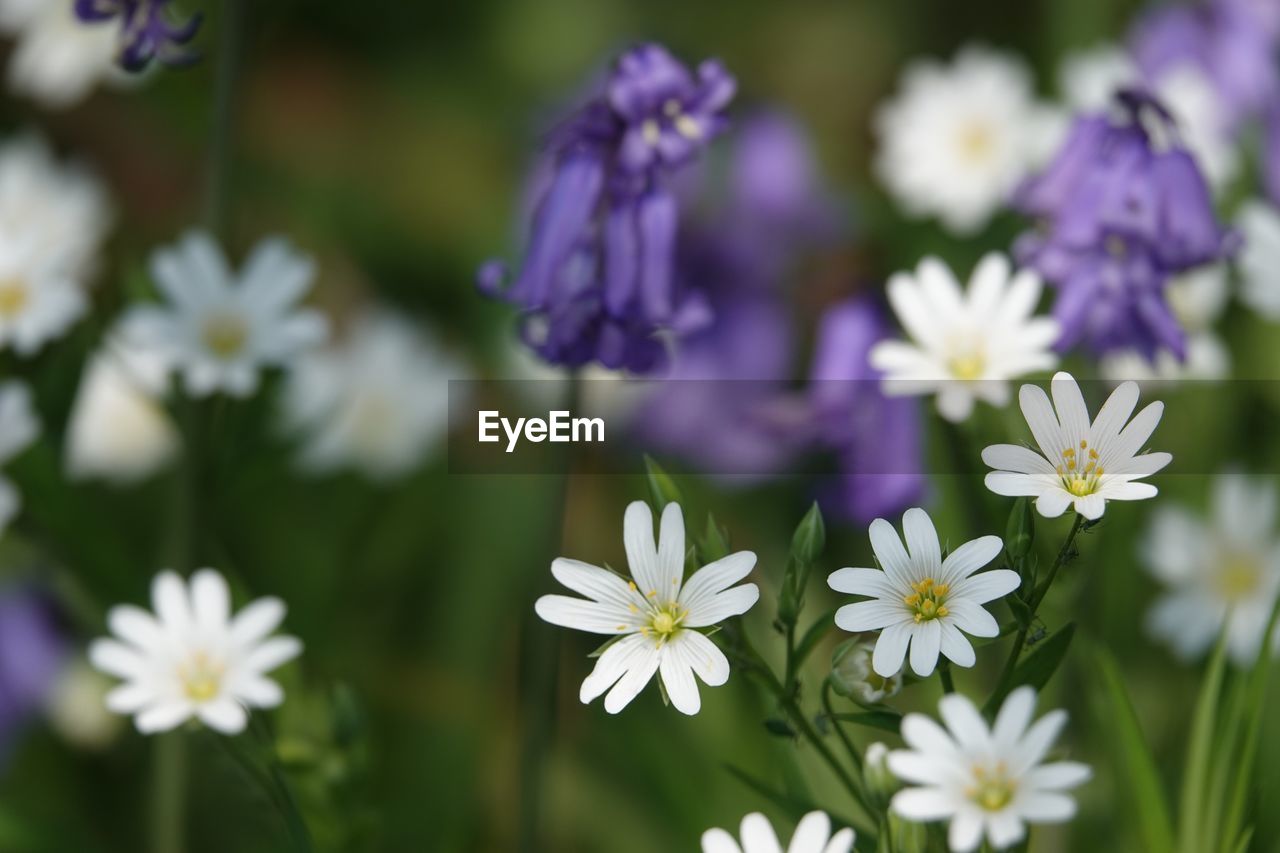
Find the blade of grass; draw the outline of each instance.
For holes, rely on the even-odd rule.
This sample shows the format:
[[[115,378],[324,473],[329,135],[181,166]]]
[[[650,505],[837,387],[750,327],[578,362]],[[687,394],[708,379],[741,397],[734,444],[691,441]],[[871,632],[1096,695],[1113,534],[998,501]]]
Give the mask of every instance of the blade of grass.
[[[1243,825],[1260,737],[1270,671],[1274,656],[1271,638],[1274,634],[1280,614],[1280,600],[1273,607],[1259,653],[1250,673],[1247,705],[1249,720],[1241,751],[1223,830],[1224,839],[1234,837],[1239,833],[1249,838],[1253,830],[1245,830]]]
[[[1218,708],[1225,670],[1226,632],[1222,631],[1216,644],[1196,702],[1183,772],[1183,783],[1179,807],[1178,850],[1182,853],[1203,853],[1211,848],[1211,842],[1206,838],[1205,813],[1206,794]]]

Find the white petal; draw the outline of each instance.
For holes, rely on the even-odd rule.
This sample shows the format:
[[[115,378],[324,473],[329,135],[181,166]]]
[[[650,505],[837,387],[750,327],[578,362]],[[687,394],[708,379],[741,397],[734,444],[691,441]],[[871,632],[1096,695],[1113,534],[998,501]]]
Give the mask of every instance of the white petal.
[[[914,624],[909,621],[904,621],[886,628],[881,633],[873,650],[873,670],[882,677],[887,678],[897,675],[901,671],[911,637],[911,630]]]
[[[1134,482],[1108,484],[1095,495],[1105,500],[1117,500],[1122,501],[1143,500],[1155,497],[1158,493],[1157,487],[1148,483]]]
[[[1087,407],[1078,384],[1070,375],[1064,372],[1058,372],[1050,383],[1053,400],[1063,437],[1071,442],[1058,449],[1059,453],[1068,446],[1074,446],[1079,440],[1088,438],[1090,426],[1090,420]]]
[[[1076,805],[1073,799],[1067,795],[1049,792],[1031,791],[1019,797],[1016,802],[1017,812],[1027,820],[1034,823],[1058,823],[1070,820],[1076,814]]]
[[[190,703],[185,701],[173,701],[153,706],[135,716],[135,725],[140,733],[149,734],[171,730],[188,720],[194,714],[194,710]]]
[[[639,634],[632,634],[621,639],[610,645],[597,659],[593,670],[582,683],[580,691],[580,699],[585,705],[601,695],[616,683],[626,671],[638,665],[647,665],[647,657],[654,656],[655,669],[657,664],[656,657],[657,651],[652,641]]]
[[[89,648],[89,660],[94,667],[108,674],[128,680],[145,680],[152,674],[149,661],[135,650],[117,641],[109,639],[99,639],[92,642]]]
[[[899,594],[898,588],[893,585],[886,572],[878,569],[858,568],[842,568],[829,575],[828,584],[831,589],[843,593],[873,597],[891,597]]]
[[[1028,474],[1000,471],[988,472],[983,480],[987,489],[995,494],[1008,497],[1033,496],[1040,496],[1050,490],[1061,489],[1046,483],[1046,475],[1040,474]]]
[[[1005,849],[1022,840],[1025,836],[1025,826],[1013,809],[1006,808],[1005,810],[989,817],[987,833],[992,845],[997,849]]]
[[[920,677],[926,677],[931,675],[937,664],[941,643],[941,627],[937,619],[925,621],[915,626],[911,633],[910,661],[913,672]]]
[[[127,683],[108,692],[104,699],[104,704],[109,711],[119,714],[133,714],[157,702],[156,692],[149,687],[138,683]]]
[[[948,555],[942,566],[941,581],[948,584],[954,584],[958,581],[969,576],[995,559],[1003,549],[1003,543],[999,536],[988,535],[962,544]]]
[[[679,601],[692,614],[711,604],[719,594],[748,575],[754,567],[757,558],[753,552],[742,551],[731,554],[700,569],[692,575],[680,593]]]
[[[268,672],[280,666],[298,656],[302,650],[302,644],[297,638],[286,636],[275,636],[264,641],[249,652],[244,661],[244,668],[262,673]]]
[[[941,642],[940,649],[941,653],[956,665],[962,667],[972,667],[976,662],[976,654],[971,643],[966,639],[957,627],[948,620],[938,620],[941,626]]]
[[[230,633],[232,642],[243,647],[254,644],[274,631],[282,622],[286,612],[285,606],[279,598],[265,597],[253,601],[238,613],[231,622]]]
[[[966,810],[957,814],[951,821],[948,834],[948,843],[953,853],[969,853],[978,847],[982,837],[984,825],[982,817],[977,813]]]
[[[1136,382],[1129,381],[1120,384],[1111,394],[1098,413],[1094,420],[1088,436],[1089,446],[1100,452],[1119,435],[1132,414],[1139,398],[1139,388]]]
[[[934,526],[928,514],[922,509],[913,507],[907,510],[903,517],[904,540],[916,571],[922,573],[920,577],[935,577],[941,565],[941,554],[939,540]]]
[[[107,623],[112,633],[136,647],[140,649],[150,649],[165,643],[165,635],[153,615],[142,609],[131,605],[120,605],[112,608],[108,614]]]
[[[197,715],[201,721],[211,728],[221,733],[230,735],[239,733],[245,729],[248,719],[247,714],[243,707],[228,696],[197,707]]]
[[[1021,741],[1015,756],[1010,762],[1010,771],[1015,774],[1020,774],[1040,763],[1049,750],[1067,721],[1066,711],[1056,710],[1048,713],[1031,726]]]
[[[1029,448],[1018,445],[998,444],[984,448],[981,455],[985,464],[998,470],[1027,474],[1055,475],[1055,469],[1044,457]]]
[[[605,569],[579,561],[565,558],[558,558],[552,562],[551,573],[559,583],[593,601],[612,605],[626,610],[629,604],[635,603],[639,595],[634,594],[626,581]]]
[[[706,831],[702,836],[701,841],[702,853],[743,853],[736,840],[729,833],[722,829],[715,828]]]
[[[1137,454],[1151,437],[1163,414],[1164,403],[1156,401],[1143,408],[1123,430],[1113,444],[1100,451],[1102,465],[1109,469]]]
[[[830,819],[823,811],[811,811],[800,820],[788,846],[788,853],[820,853],[830,837]]]
[[[624,543],[631,575],[638,586],[642,595],[656,594],[661,587],[662,573],[658,565],[657,547],[654,538],[652,513],[648,505],[642,501],[635,501],[627,506],[624,517]]]
[[[752,813],[743,818],[740,831],[744,853],[781,853],[781,846],[771,825],[764,815],[757,813]]]
[[[205,630],[220,630],[226,627],[230,610],[230,596],[226,581],[221,574],[210,569],[199,570],[193,577],[190,585],[191,591],[193,618]]]
[[[822,853],[850,853],[856,840],[855,832],[852,828],[846,827],[833,835],[827,845],[822,851]],[[799,853],[797,850],[792,853]]]
[[[177,574],[171,571],[164,571],[157,575],[153,582],[152,589],[153,609],[161,622],[167,630],[181,632],[187,630],[191,623],[192,618],[187,586]]]
[[[1075,511],[1085,518],[1092,521],[1101,517],[1105,513],[1106,498],[1101,494],[1096,493],[1082,497],[1076,498],[1073,503]]]
[[[679,595],[684,573],[685,557],[685,532],[681,507],[675,503],[668,503],[663,511],[660,526],[660,539],[657,558],[660,575],[658,580],[661,601],[675,601]]]
[[[893,811],[909,820],[920,823],[945,819],[955,813],[955,802],[952,796],[937,788],[918,787],[901,790],[894,795],[891,802],[891,807]]]
[[[1074,501],[1074,496],[1060,487],[1056,487],[1040,494],[1035,503],[1036,509],[1044,518],[1055,518],[1061,516]]]
[[[912,581],[911,561],[898,534],[891,523],[884,519],[878,518],[873,520],[868,529],[869,537],[875,556],[892,580],[908,587]]]
[[[560,595],[544,595],[535,601],[535,611],[540,618],[549,623],[576,630],[605,635],[635,632],[640,624],[638,615],[613,603],[606,604]]]
[[[717,593],[708,599],[704,595],[692,605],[688,605],[688,613],[683,623],[686,628],[706,627],[718,624],[726,619],[746,613],[758,602],[760,594],[758,587],[751,582]]]
[[[284,692],[278,683],[268,677],[257,676],[248,678],[237,684],[231,692],[246,705],[263,708],[271,708],[279,706],[283,702]]]
[[[992,731],[992,736],[1000,751],[1005,752],[1014,750],[1031,722],[1035,707],[1036,695],[1032,688],[1024,686],[1011,691],[1004,701],[996,717]]]
[[[962,750],[967,753],[989,751],[992,740],[985,721],[971,700],[957,693],[944,695],[939,704],[940,715]]]
[[[987,611],[975,602],[953,597],[946,603],[949,611],[948,621],[969,635],[979,637],[996,637],[999,633],[999,626],[995,618]]]
[[[976,574],[957,582],[953,587],[953,595],[978,604],[983,604],[1002,597],[1018,588],[1021,582],[1017,573],[1007,569],[995,569]]]
[[[687,715],[696,715],[700,709],[700,696],[690,664],[679,651],[679,639],[677,637],[665,645],[660,656],[659,674],[671,704],[679,711]]]
[[[1047,764],[1036,767],[1026,773],[1023,778],[1025,785],[1032,789],[1062,790],[1076,787],[1091,778],[1092,772],[1088,766],[1081,763],[1064,761]]]
[[[1058,421],[1048,397],[1044,390],[1035,385],[1023,385],[1020,389],[1019,397],[1020,407],[1036,441],[1047,460],[1057,459],[1066,447]]]
[[[876,599],[845,605],[838,609],[835,616],[835,622],[841,629],[853,633],[878,630],[906,621],[910,621],[911,616],[901,601],[888,601]]]

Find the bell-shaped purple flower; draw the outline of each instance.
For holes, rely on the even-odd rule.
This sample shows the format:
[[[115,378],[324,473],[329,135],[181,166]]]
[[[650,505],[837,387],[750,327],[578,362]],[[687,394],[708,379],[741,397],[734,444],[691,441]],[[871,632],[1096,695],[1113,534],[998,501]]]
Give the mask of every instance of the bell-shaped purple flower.
[[[22,725],[41,708],[61,671],[67,655],[67,642],[48,600],[43,596],[28,588],[11,588],[0,591],[0,767]]]
[[[1234,251],[1236,240],[1217,220],[1207,185],[1196,162],[1180,142],[1172,118],[1150,95],[1137,91],[1123,91],[1117,97],[1115,115],[1087,115],[1078,119],[1061,151],[1044,172],[1023,185],[1015,196],[1015,207],[1040,220],[1040,227],[1020,237],[1014,251],[1020,262],[1034,267],[1060,291],[1054,311],[1064,330],[1058,345],[1064,349],[1082,342],[1098,352],[1135,348],[1152,358],[1160,348],[1185,357],[1185,338],[1164,296],[1169,277],[1194,267],[1220,260]]]
[[[704,326],[708,319],[707,301],[697,293],[678,285],[674,267],[680,228],[680,201],[668,185],[672,172],[692,159],[724,126],[721,112],[732,96],[735,84],[718,63],[705,62],[695,75],[658,45],[642,45],[621,56],[598,94],[553,133],[534,200],[528,250],[508,287],[505,266],[493,261],[482,266],[478,277],[481,290],[521,307],[525,341],[547,361],[572,367],[596,361],[606,366],[640,373],[652,371],[664,363],[664,333],[685,334]]]
[[[197,56],[185,47],[193,40],[202,22],[202,16],[197,14],[182,22],[175,21],[171,10],[172,0],[76,0],[75,9],[80,21],[91,24],[116,23],[120,28],[120,65],[126,70],[133,72],[142,71],[154,60],[170,66],[190,64]]]
[[[913,397],[888,397],[881,391],[879,373],[870,366],[868,355],[874,344],[892,334],[883,312],[870,297],[859,297],[842,302],[826,310],[819,328],[811,374],[809,397],[820,443],[835,451],[841,472],[825,484],[820,496],[826,511],[859,524],[898,513],[922,500],[927,485],[924,473],[924,451],[920,403]]]

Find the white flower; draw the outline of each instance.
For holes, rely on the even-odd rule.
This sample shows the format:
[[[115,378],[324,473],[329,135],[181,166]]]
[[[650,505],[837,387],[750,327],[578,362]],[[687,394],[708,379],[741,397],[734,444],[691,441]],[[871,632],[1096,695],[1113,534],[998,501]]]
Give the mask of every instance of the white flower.
[[[1133,85],[1139,80],[1140,71],[1127,52],[1119,46],[1112,44],[1102,44],[1074,52],[1064,58],[1059,68],[1058,82],[1066,103],[1074,112],[1098,112],[1107,108],[1117,90]]]
[[[391,478],[411,471],[446,432],[449,424],[449,379],[466,378],[466,368],[433,337],[388,311],[376,311],[357,320],[345,342],[301,356],[289,372],[283,400],[286,428],[306,434],[299,462],[313,472],[326,472],[350,466],[377,478]]]
[[[735,838],[724,830],[717,828],[709,830],[702,835],[702,853],[783,853],[783,849],[768,819],[761,813],[752,813],[743,818],[740,829],[741,847]],[[846,828],[832,835],[830,818],[823,812],[815,810],[805,815],[799,823],[785,853],[849,853],[855,840],[854,829]]]
[[[1275,274],[1280,268],[1280,211],[1266,202],[1255,200],[1244,204],[1236,220],[1244,240],[1237,262],[1242,276],[1241,301],[1258,314],[1269,321],[1280,321],[1280,278]]]
[[[1212,328],[1225,309],[1229,293],[1226,264],[1215,264],[1183,273],[1170,279],[1166,289],[1166,295],[1175,316],[1187,335],[1185,361],[1164,348],[1157,351],[1153,362],[1140,352],[1131,350],[1108,353],[1099,362],[1099,374],[1112,381],[1134,380],[1150,386],[1157,383],[1175,383],[1182,380],[1213,380],[1225,378],[1231,373],[1231,359],[1229,350]]]
[[[114,684],[114,680],[94,669],[84,658],[77,658],[63,667],[46,702],[46,713],[51,727],[64,739],[76,747],[89,750],[100,750],[108,746],[117,736],[122,726],[121,718],[105,709],[105,697]]]
[[[1123,382],[1112,393],[1092,423],[1078,384],[1069,374],[1060,371],[1052,380],[1053,405],[1042,388],[1023,384],[1019,394],[1021,408],[1041,453],[1024,446],[1002,444],[989,446],[982,451],[983,462],[995,469],[984,478],[988,489],[1003,496],[1035,496],[1037,510],[1045,517],[1058,517],[1071,505],[1085,519],[1094,520],[1103,516],[1107,500],[1141,500],[1156,496],[1156,486],[1136,481],[1160,471],[1173,459],[1168,452],[1139,454],[1163,415],[1163,402],[1150,403],[1129,421],[1140,394],[1136,382]]]
[[[1280,591],[1280,536],[1276,535],[1277,493],[1274,483],[1233,473],[1219,476],[1214,482],[1208,522],[1180,507],[1158,506],[1138,556],[1149,571],[1171,589],[1158,599],[1148,614],[1147,625],[1150,634],[1168,643],[1181,658],[1193,659],[1210,648],[1225,623],[1227,648],[1233,661],[1242,668],[1251,665],[1258,655],[1273,606]]]
[[[880,631],[873,655],[873,671],[885,678],[898,674],[910,645],[910,668],[922,678],[933,673],[940,653],[960,667],[973,667],[976,657],[973,647],[961,631],[977,637],[994,637],[1000,632],[996,621],[981,605],[1001,597],[1018,587],[1020,580],[1017,573],[1005,568],[974,574],[1002,552],[1002,539],[989,535],[960,545],[943,560],[936,530],[926,511],[913,507],[902,516],[906,549],[890,522],[876,518],[868,528],[873,551],[883,570],[870,568],[841,568],[828,577],[829,586],[838,592],[866,596],[869,600],[842,606],[835,615],[836,625],[849,632]]]
[[[874,642],[849,640],[838,649],[831,674],[833,685],[838,692],[865,705],[874,705],[894,696],[902,689],[902,679],[900,671],[887,677],[877,674],[873,668]]]
[[[994,252],[984,257],[973,273],[966,291],[962,291],[951,270],[940,260],[930,257],[920,261],[915,274],[897,273],[888,281],[890,304],[912,343],[893,340],[880,342],[871,350],[870,363],[885,374],[883,385],[888,394],[937,394],[938,411],[950,421],[964,421],[972,413],[975,397],[999,407],[1009,402],[1009,379],[1056,366],[1057,358],[1050,348],[1059,335],[1058,322],[1048,317],[1033,317],[1041,292],[1041,281],[1035,272],[1025,269],[1012,276],[1008,259]]]
[[[296,657],[303,647],[295,637],[270,636],[285,616],[285,605],[276,598],[259,598],[232,617],[227,581],[218,572],[206,568],[195,573],[189,585],[173,572],[161,572],[151,586],[154,614],[128,604],[110,609],[107,622],[115,638],[94,640],[88,652],[93,666],[126,682],[106,696],[106,708],[115,713],[133,716],[138,730],[145,734],[172,729],[193,718],[224,734],[235,734],[246,728],[248,708],[274,708],[283,702],[283,690],[266,674]]]
[[[264,239],[252,252],[239,276],[232,272],[221,249],[206,232],[190,232],[174,247],[158,250],[152,255],[152,275],[167,301],[165,306],[144,305],[133,308],[125,319],[125,334],[132,343],[159,352],[182,374],[188,393],[203,397],[219,391],[243,398],[257,391],[262,368],[287,366],[299,353],[323,340],[328,326],[318,312],[297,308],[314,278],[314,264],[280,238]]]
[[[0,466],[6,464],[27,448],[36,438],[39,432],[39,420],[33,408],[29,388],[17,382],[11,381],[0,384]],[[21,507],[20,495],[8,479],[0,475],[0,535]]]
[[[946,730],[926,715],[908,714],[902,722],[902,737],[910,749],[890,752],[888,768],[903,781],[920,786],[907,788],[894,795],[890,808],[907,819],[921,822],[950,819],[949,846],[955,853],[976,850],[985,834],[993,848],[1004,849],[1021,841],[1026,835],[1025,823],[1061,823],[1073,818],[1077,805],[1065,791],[1087,781],[1092,774],[1087,765],[1075,762],[1042,763],[1067,719],[1066,711],[1054,710],[1031,725],[1036,692],[1024,685],[1010,693],[990,728],[970,699],[955,693],[944,696],[939,705]]]
[[[63,109],[81,101],[100,81],[122,79],[116,60],[119,49],[119,30],[109,26],[87,26],[75,16],[75,0],[43,0],[38,4],[25,0],[0,0],[0,26],[16,36],[17,42],[11,54],[8,71],[9,89],[15,93],[29,96],[48,108]]]
[[[1030,169],[1043,148],[1040,108],[1034,102],[1029,71],[1014,57],[971,46],[960,52],[950,67],[929,61],[916,62],[904,72],[900,94],[880,110],[875,120],[880,144],[875,168],[882,183],[911,216],[937,216],[948,230],[962,235],[981,229]]]
[[[69,417],[65,445],[65,465],[68,476],[73,479],[101,478],[119,484],[129,484],[145,479],[158,471],[173,458],[179,446],[179,434],[172,419],[161,403],[169,378],[167,366],[157,354],[136,348],[120,336],[112,334],[101,350],[92,356],[86,367]]]
[[[588,600],[559,595],[543,595],[534,606],[539,616],[550,623],[583,631],[621,637],[600,655],[594,669],[581,685],[580,700],[586,704],[607,691],[605,711],[618,714],[658,672],[670,701],[680,712],[692,715],[700,711],[700,697],[694,675],[710,686],[724,685],[729,675],[729,662],[719,648],[699,630],[748,611],[760,597],[755,583],[733,586],[753,569],[756,558],[753,552],[739,551],[703,567],[684,582],[685,534],[681,507],[669,503],[662,514],[660,537],[655,544],[652,513],[644,501],[630,503],[624,517],[624,543],[632,579],[628,581],[606,569],[562,557],[552,562],[552,574],[563,585],[585,596]]]
[[[48,341],[62,335],[83,315],[89,302],[84,291],[111,216],[100,184],[81,168],[58,165],[43,142],[29,136],[0,146],[0,348],[10,347],[21,356],[33,355]]]

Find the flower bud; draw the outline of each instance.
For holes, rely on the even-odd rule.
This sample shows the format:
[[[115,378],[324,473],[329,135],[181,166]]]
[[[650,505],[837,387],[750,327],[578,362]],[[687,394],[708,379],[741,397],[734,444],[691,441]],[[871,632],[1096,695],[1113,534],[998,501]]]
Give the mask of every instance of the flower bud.
[[[897,694],[902,686],[901,673],[885,678],[876,674],[872,667],[873,643],[863,640],[850,639],[839,645],[833,653],[831,679],[832,688],[841,695],[865,705],[877,704]]]

